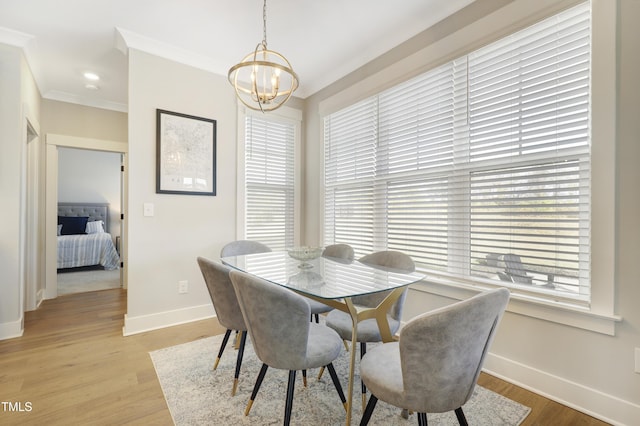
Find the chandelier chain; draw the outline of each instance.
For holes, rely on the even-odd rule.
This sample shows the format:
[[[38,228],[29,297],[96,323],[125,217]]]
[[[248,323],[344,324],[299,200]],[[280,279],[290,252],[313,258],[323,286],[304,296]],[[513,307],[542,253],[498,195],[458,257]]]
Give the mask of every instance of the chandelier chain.
[[[267,33],[266,26],[267,28],[266,8],[266,0],[264,0],[263,7],[263,39],[262,43],[264,46],[266,50],[267,47]]]

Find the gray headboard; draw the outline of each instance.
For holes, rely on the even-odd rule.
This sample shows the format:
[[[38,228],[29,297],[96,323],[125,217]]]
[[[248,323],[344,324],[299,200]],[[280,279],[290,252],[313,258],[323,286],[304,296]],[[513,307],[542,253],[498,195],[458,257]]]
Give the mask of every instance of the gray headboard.
[[[58,205],[58,216],[85,217],[89,217],[89,221],[102,220],[104,223],[105,232],[109,232],[109,203],[82,203],[60,202]]]

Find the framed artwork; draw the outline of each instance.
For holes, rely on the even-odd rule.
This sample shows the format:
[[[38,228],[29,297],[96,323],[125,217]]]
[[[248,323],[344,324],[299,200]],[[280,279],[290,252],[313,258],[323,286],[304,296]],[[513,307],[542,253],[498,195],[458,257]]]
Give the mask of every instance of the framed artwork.
[[[157,109],[156,118],[157,122],[156,135],[157,142],[156,159],[156,193],[200,195],[216,196],[216,120],[199,117]]]

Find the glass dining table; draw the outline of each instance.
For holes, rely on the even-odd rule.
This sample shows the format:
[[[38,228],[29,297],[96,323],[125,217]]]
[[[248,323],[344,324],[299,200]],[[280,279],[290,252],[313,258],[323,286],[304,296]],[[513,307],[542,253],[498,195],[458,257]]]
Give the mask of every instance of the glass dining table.
[[[425,276],[415,272],[408,273],[399,270],[364,264],[358,261],[346,261],[342,259],[323,257],[303,262],[290,257],[286,251],[275,251],[273,252],[225,257],[221,258],[222,263],[237,270],[245,272],[273,283],[290,289],[308,297],[350,314],[353,324],[351,341],[355,343],[358,322],[367,319],[376,319],[382,340],[388,342],[393,340],[386,317],[386,314],[408,285],[420,281]],[[346,424],[350,426],[351,420],[355,363],[355,352],[353,344],[350,356]],[[363,307],[353,303],[354,296],[366,295],[385,291],[389,294],[377,307]]]

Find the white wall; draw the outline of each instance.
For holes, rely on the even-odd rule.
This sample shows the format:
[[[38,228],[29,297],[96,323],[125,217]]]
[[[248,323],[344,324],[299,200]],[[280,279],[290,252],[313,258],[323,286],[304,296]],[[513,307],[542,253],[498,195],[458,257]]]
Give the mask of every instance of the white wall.
[[[127,142],[127,114],[122,112],[109,110],[47,99],[42,99],[42,134],[53,134],[121,142]]]
[[[121,142],[127,142],[128,126],[127,114],[121,112],[108,110],[53,100],[43,99],[41,105],[41,125],[43,134],[54,134]]]
[[[20,213],[21,154],[20,121],[20,51],[16,48],[0,45],[0,94],[0,158],[0,203],[3,207],[0,222],[0,268],[3,272],[0,278],[0,322],[5,330],[3,334],[16,335],[21,332],[22,325],[15,322],[21,320],[19,311],[20,301],[19,291],[20,273],[19,267],[20,257],[19,245]]]
[[[24,116],[27,110],[32,119],[39,120],[40,106],[39,93],[27,64],[19,48],[0,44],[0,202],[2,209],[0,215],[0,289],[0,339],[19,336],[23,330],[23,321],[22,296],[24,276],[22,268],[24,260],[24,247],[21,243],[21,239],[25,234],[24,188],[26,187],[26,142],[23,138],[26,134]]]
[[[121,201],[120,196],[121,154],[116,153],[70,148],[59,148],[58,157],[58,202],[109,203],[109,214],[110,232],[115,241],[115,237],[121,235],[120,230]]]
[[[637,77],[640,73],[640,5],[637,0],[620,0],[617,25],[618,47],[617,139],[609,141],[616,149],[616,205],[606,207],[614,209],[616,221],[615,250],[615,274],[607,279],[615,281],[615,312],[624,319],[615,326],[615,335],[611,336],[513,313],[505,315],[485,366],[494,373],[580,410],[617,424],[637,424],[640,417],[640,374],[634,372],[634,348],[640,348],[640,261],[640,198],[638,191],[640,184],[640,144],[637,139],[640,134],[640,83]],[[320,224],[322,219],[322,164],[316,160],[322,157],[322,109],[329,103],[353,102],[371,94],[382,86],[388,87],[415,70],[399,69],[398,63],[406,59],[427,69],[437,57],[419,54],[419,50],[451,35],[454,40],[458,30],[491,13],[491,8],[497,9],[501,6],[531,8],[546,4],[547,10],[572,1],[546,1],[532,2],[524,1],[476,2],[462,11],[306,100],[304,121],[306,130],[306,219],[308,224]],[[410,291],[405,309],[405,319],[453,301],[435,295],[425,286]],[[320,243],[320,226],[307,226],[305,244]],[[479,32],[468,44],[481,43],[484,35]],[[500,22],[518,25],[521,20],[514,17]],[[377,88],[363,83],[370,77],[378,83]],[[544,12],[537,12],[526,20],[535,20],[544,16]],[[595,265],[600,259],[595,258],[591,260]]]
[[[236,108],[235,94],[225,77],[180,64],[130,48],[129,53],[129,137],[128,218],[128,304],[124,334],[133,333],[213,315],[212,305],[196,261],[198,255],[218,260],[221,247],[235,238],[236,220]],[[156,194],[156,108],[217,120],[217,196]],[[179,280],[189,280],[189,294],[177,294]],[[143,216],[143,203],[152,203],[156,214],[152,217]]]

